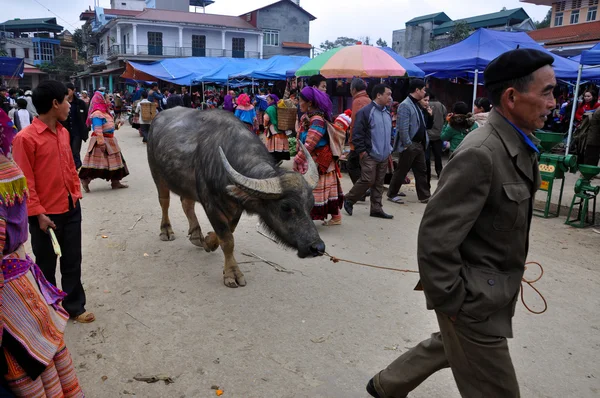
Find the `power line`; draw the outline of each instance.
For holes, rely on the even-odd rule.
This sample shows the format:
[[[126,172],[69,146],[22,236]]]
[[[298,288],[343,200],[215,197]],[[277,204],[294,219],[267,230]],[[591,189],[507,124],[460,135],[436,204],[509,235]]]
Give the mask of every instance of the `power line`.
[[[78,28],[67,21],[63,18],[59,16],[59,15],[55,13],[43,4],[38,1],[39,0],[33,0],[37,3],[44,8],[49,12],[56,16],[58,18],[66,23],[75,29],[79,29]]]

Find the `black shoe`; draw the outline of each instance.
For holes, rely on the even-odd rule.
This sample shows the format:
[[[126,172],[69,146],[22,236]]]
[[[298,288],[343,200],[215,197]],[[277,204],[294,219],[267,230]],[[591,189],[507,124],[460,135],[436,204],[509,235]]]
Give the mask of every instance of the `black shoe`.
[[[377,398],[381,398],[379,394],[377,392],[374,386],[374,382],[373,378],[371,379],[370,379],[366,387],[366,390],[372,397]]]
[[[371,218],[372,217],[386,219],[392,219],[395,217],[382,211],[380,212],[374,213],[370,213]]]
[[[428,203],[430,198],[425,198],[427,199],[419,200],[419,202],[424,204]]]
[[[344,208],[348,215],[351,216],[353,215],[353,205],[355,204],[347,200],[344,200]]]
[[[406,197],[406,194],[404,192],[400,192],[399,191],[398,196],[402,197]]]
[[[371,190],[370,188],[366,191],[365,196],[366,197],[370,197],[371,195]]]

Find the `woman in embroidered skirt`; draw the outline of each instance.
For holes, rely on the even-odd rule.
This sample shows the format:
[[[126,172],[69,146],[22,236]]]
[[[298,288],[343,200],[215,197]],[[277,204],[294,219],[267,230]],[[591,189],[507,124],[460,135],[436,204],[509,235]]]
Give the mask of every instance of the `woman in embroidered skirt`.
[[[244,123],[251,132],[256,133],[258,130],[257,114],[255,109],[251,102],[250,97],[244,93],[239,95],[237,99],[237,107],[234,114],[239,119]]]
[[[37,265],[26,255],[24,245],[28,237],[26,200],[27,196],[27,183],[23,174],[16,164],[11,160],[10,147],[15,131],[6,120],[8,116],[0,109],[0,138],[1,142],[0,155],[0,248],[3,254],[2,269],[0,280],[0,299],[2,303],[0,311],[0,370],[4,378],[4,383],[16,397],[83,397],[70,355],[64,343],[64,332],[69,316],[59,303],[66,295],[49,283]]]
[[[267,97],[268,106],[264,115],[264,123],[266,139],[266,145],[268,150],[274,158],[277,163],[284,160],[290,160],[289,143],[288,138],[284,132],[280,132],[277,127],[278,122],[277,117],[277,103],[279,102],[279,98],[274,94],[269,94]]]
[[[129,172],[117,141],[114,136],[114,132],[120,125],[115,126],[115,122],[109,111],[108,99],[102,93],[97,91],[92,98],[88,114],[87,125],[93,127],[93,132],[79,175],[85,192],[90,193],[89,184],[93,179],[98,178],[110,181],[113,189],[128,188],[128,186],[121,183],[121,179],[129,175]]]
[[[344,197],[341,185],[339,169],[331,151],[327,129],[326,121],[331,121],[332,103],[326,94],[313,87],[306,87],[301,91],[299,104],[303,115],[300,124],[299,140],[304,144],[318,166],[319,172],[319,181],[317,186],[313,191],[315,202],[311,215],[313,220],[326,220],[329,215],[333,216],[330,221],[324,221],[323,226],[341,225],[341,209],[344,201]],[[294,170],[305,173],[307,168],[307,161],[302,150],[298,152],[294,159]]]

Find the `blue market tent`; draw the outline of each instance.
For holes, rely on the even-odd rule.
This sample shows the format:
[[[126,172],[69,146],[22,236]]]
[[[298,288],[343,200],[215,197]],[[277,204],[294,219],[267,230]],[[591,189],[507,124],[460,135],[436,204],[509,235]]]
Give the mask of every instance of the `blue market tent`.
[[[410,61],[423,70],[426,74],[441,78],[463,77],[473,79],[476,71],[479,75],[476,80],[481,81],[484,69],[493,59],[505,52],[518,48],[528,48],[541,50],[553,56],[555,60],[553,66],[557,77],[561,79],[575,80],[577,76],[577,63],[566,58],[553,54],[534,41],[531,37],[524,32],[504,32],[485,29],[481,28],[464,40],[456,44],[425,54],[411,58]],[[592,71],[584,73],[584,77],[593,77]]]
[[[579,55],[568,58],[571,60],[575,62],[580,63],[581,59],[581,54]],[[597,43],[596,45],[592,47],[589,51],[600,51],[600,43]],[[588,60],[587,62],[592,62],[592,60]],[[590,65],[592,64],[586,63],[586,65]],[[595,61],[598,63],[596,64],[600,64],[600,62]]]
[[[207,74],[219,68],[231,60],[227,58],[199,57],[191,57],[187,58],[172,58],[146,64],[128,61],[134,69],[155,77],[158,79],[170,82],[179,85],[190,86],[195,76],[199,74]]]
[[[254,70],[259,68],[267,62],[267,60],[248,58],[250,59],[240,58],[228,58],[227,61],[218,67],[203,73],[195,73],[191,83],[196,84],[204,82],[223,84],[228,82],[230,75],[235,75],[245,70]]]
[[[309,57],[299,56],[283,56],[279,55],[268,59],[266,64],[258,68],[249,69],[241,72],[230,75],[229,78],[233,78],[242,79],[240,78],[263,80],[285,80],[288,73],[293,71],[293,73],[311,59]]]
[[[20,58],[4,57],[0,57],[0,76],[14,77],[18,76],[18,77],[22,78],[24,74],[24,59]]]
[[[391,48],[387,47],[381,47],[381,49],[387,53],[406,70],[408,77],[425,77],[425,72],[418,67],[414,63],[398,54]]]

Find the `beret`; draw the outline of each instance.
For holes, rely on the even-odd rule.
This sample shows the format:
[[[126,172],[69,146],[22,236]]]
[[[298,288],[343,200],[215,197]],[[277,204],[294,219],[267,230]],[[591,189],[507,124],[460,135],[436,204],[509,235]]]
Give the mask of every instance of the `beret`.
[[[547,65],[552,65],[554,58],[550,55],[542,51],[535,49],[515,49],[502,54],[489,63],[484,72],[484,79],[486,87],[493,84],[520,78],[526,76]]]

